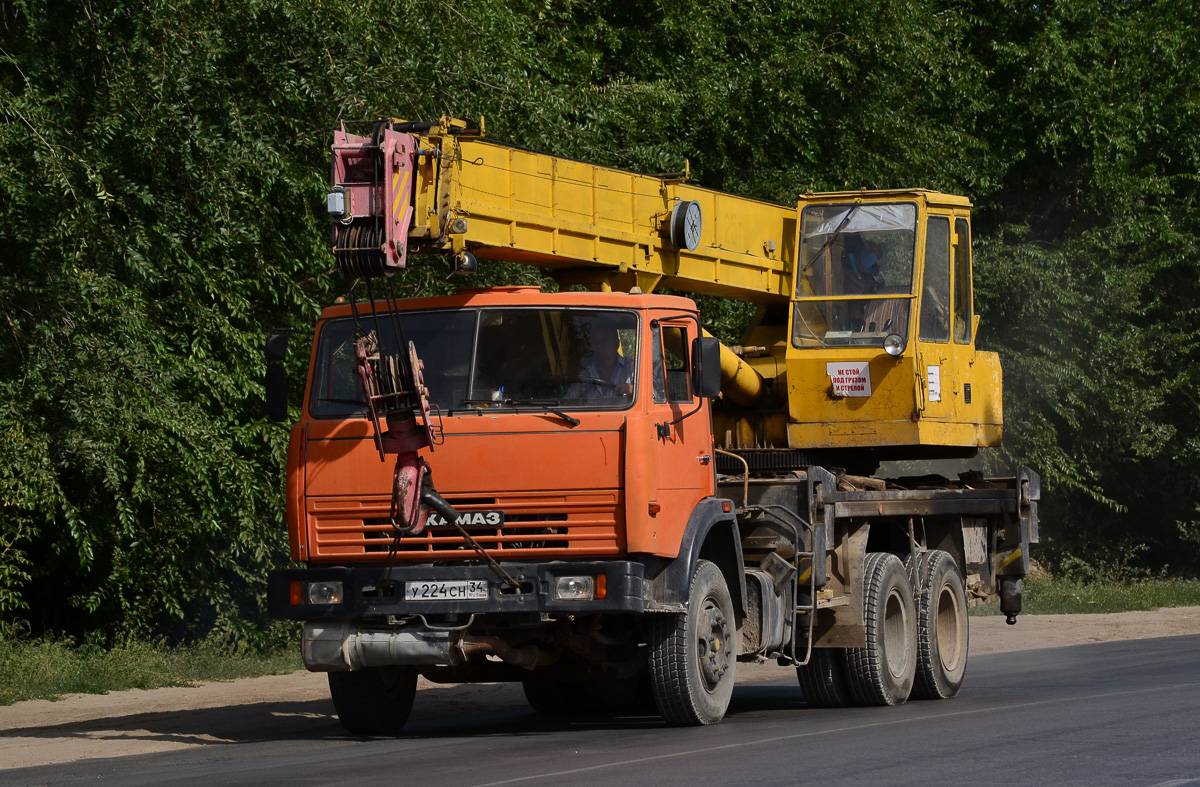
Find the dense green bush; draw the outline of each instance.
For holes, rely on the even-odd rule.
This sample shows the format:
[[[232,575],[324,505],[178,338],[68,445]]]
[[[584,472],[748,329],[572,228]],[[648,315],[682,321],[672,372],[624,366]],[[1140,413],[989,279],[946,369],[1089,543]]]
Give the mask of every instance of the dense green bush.
[[[265,572],[288,559],[280,521],[284,433],[262,421],[261,346],[270,327],[305,328],[334,291],[321,212],[330,130],[341,118],[486,116],[491,137],[636,170],[677,170],[688,157],[701,184],[789,202],[803,189],[922,186],[970,194],[975,201],[981,342],[1005,354],[1009,435],[1004,460],[1034,465],[1045,477],[1044,529],[1052,555],[1135,548],[1146,565],[1196,569],[1200,427],[1193,384],[1197,376],[1197,173],[1200,169],[1195,9],[1185,3],[964,4],[883,0],[764,3],[688,0],[659,7],[576,0],[502,3],[149,0],[139,4],[13,0],[0,6],[0,615],[42,631],[259,636]],[[402,293],[445,290],[443,270],[428,265],[404,275]],[[493,268],[482,278],[540,275]]]

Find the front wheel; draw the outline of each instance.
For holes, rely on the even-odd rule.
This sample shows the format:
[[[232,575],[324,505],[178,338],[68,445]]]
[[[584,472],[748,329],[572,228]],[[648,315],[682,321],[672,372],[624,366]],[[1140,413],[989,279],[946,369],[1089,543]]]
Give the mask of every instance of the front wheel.
[[[417,672],[411,667],[390,666],[328,673],[331,696],[339,719],[346,730],[359,735],[398,735],[409,718],[415,699]]]
[[[698,560],[690,584],[687,611],[681,614],[650,614],[646,616],[651,681],[655,702],[662,716],[673,726],[697,726],[717,723],[722,719],[729,705],[735,681],[736,657],[736,625],[731,597],[724,577],[716,565],[706,560]]]

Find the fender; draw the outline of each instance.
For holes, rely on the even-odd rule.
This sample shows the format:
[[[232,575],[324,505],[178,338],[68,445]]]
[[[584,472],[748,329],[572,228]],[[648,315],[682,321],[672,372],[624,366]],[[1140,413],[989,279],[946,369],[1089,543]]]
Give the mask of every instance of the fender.
[[[740,537],[735,513],[723,511],[723,498],[706,497],[697,504],[689,518],[676,558],[645,557],[645,611],[683,611],[686,607],[691,578],[697,561],[702,558],[715,563],[725,576],[729,587],[736,616],[739,623],[746,616],[745,601],[747,592]]]

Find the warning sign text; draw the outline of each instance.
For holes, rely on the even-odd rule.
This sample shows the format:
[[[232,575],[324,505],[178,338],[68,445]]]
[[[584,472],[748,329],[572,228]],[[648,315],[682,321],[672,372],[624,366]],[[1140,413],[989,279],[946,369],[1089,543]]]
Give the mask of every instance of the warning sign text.
[[[827,373],[831,381],[833,394],[839,397],[871,397],[871,385],[869,363],[864,361],[855,363],[841,363],[835,362],[827,363]]]

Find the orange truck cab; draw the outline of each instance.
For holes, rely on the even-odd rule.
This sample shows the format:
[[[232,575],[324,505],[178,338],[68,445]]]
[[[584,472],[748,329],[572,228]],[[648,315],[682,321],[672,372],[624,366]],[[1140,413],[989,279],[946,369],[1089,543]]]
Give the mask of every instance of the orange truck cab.
[[[269,604],[275,617],[306,620],[302,653],[310,670],[335,670],[387,664],[420,665],[430,677],[510,672],[553,658],[564,673],[633,675],[642,663],[636,637],[605,636],[606,627],[629,628],[633,620],[602,620],[602,614],[683,610],[700,544],[738,562],[740,550],[732,502],[717,498],[709,398],[719,387],[716,339],[701,338],[695,303],[683,297],[618,293],[540,293],[536,287],[505,287],[378,305],[373,313],[345,304],[326,309],[318,325],[301,419],[291,430],[286,506],[293,559],[310,567],[272,573]],[[385,346],[401,337],[420,346],[437,439],[428,459],[438,491],[460,512],[459,529],[434,513],[422,533],[401,537],[391,520],[390,469],[378,455],[352,371],[354,332],[377,330]],[[733,617],[723,623],[731,638],[744,609],[744,587],[730,587]],[[484,649],[500,660],[470,661],[472,649]]]

